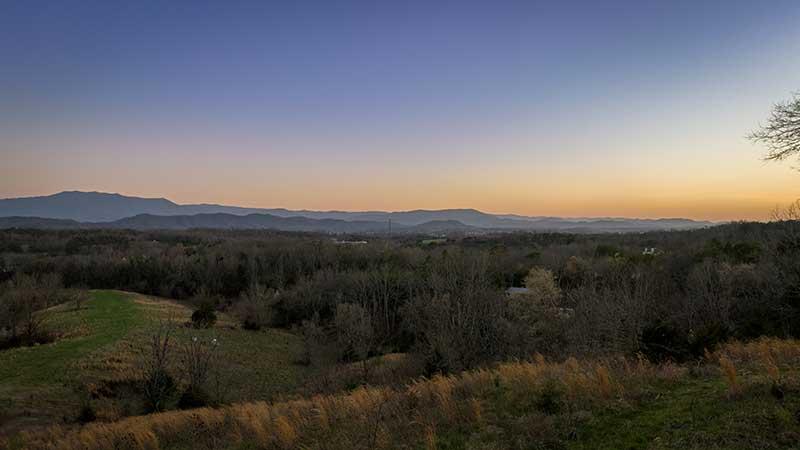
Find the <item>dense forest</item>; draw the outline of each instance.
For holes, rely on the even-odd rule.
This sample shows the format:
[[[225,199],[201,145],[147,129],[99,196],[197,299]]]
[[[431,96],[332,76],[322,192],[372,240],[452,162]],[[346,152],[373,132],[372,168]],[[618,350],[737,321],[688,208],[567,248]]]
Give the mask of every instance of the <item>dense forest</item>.
[[[409,236],[338,240],[326,235],[254,231],[204,231],[144,232],[113,230],[73,231],[7,230],[0,232],[0,303],[3,340],[23,345],[47,337],[35,321],[33,311],[78,297],[84,289],[116,289],[187,301],[198,311],[197,317],[223,311],[235,315],[248,330],[277,327],[338,339],[340,359],[357,360],[380,354],[405,351],[419,356],[428,373],[456,371],[489,362],[540,354],[554,356],[642,353],[652,360],[687,360],[700,357],[719,343],[733,338],[745,340],[760,336],[795,337],[800,333],[800,223],[785,219],[769,223],[735,223],[694,231],[586,235],[511,233],[430,239]]]

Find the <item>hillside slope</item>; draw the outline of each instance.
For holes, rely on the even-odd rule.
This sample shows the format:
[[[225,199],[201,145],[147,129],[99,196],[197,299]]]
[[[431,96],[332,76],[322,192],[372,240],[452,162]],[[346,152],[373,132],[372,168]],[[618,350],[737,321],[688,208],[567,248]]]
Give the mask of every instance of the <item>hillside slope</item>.
[[[93,291],[90,300],[78,311],[69,303],[50,309],[47,323],[62,336],[51,344],[0,351],[0,438],[21,430],[67,422],[74,422],[80,411],[82,395],[91,394],[99,421],[113,421],[129,415],[143,413],[137,398],[128,391],[141,375],[142,353],[147,351],[150,337],[161,321],[169,319],[182,324],[190,318],[191,310],[184,305],[173,301],[117,291]],[[239,328],[223,314],[215,327],[202,330],[180,327],[175,330],[175,344],[181,346],[192,337],[205,340],[218,338],[218,356],[227,365],[220,378],[224,381],[227,401],[267,400],[286,393],[301,385],[310,372],[309,368],[295,364],[302,350],[300,340],[297,336],[279,330],[247,331]]]
[[[241,404],[217,409],[202,409],[129,418],[116,423],[54,428],[42,433],[18,437],[13,444],[25,448],[96,449],[119,447],[138,449],[167,448],[253,449],[257,448],[396,449],[762,449],[795,448],[800,436],[800,362],[800,341],[764,340],[749,344],[729,344],[698,366],[654,365],[642,360],[613,359],[592,361],[570,359],[560,364],[537,361],[502,364],[497,367],[415,382],[404,389],[359,388],[349,393],[271,404],[261,402]]]

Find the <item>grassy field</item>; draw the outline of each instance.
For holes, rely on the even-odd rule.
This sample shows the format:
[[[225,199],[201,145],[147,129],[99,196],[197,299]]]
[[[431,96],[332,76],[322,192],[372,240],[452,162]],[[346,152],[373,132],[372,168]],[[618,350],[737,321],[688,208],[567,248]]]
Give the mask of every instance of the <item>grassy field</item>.
[[[42,434],[17,437],[10,448],[79,448],[188,449],[192,448],[251,449],[415,449],[428,450],[467,449],[475,450],[526,449],[792,449],[800,447],[800,341],[764,340],[749,344],[731,343],[697,365],[651,364],[643,360],[618,358],[598,361],[516,362],[451,376],[417,381],[404,388],[370,387],[343,393],[276,403],[251,402],[221,408],[171,412],[131,418],[112,424],[53,428]]]
[[[138,406],[119,387],[137,380],[139,362],[151,334],[165,319],[182,325],[188,321],[191,310],[178,302],[113,291],[95,291],[79,311],[69,303],[48,310],[48,326],[62,337],[51,344],[0,351],[0,436],[31,427],[74,421],[80,409],[82,396],[93,395],[92,403],[100,420],[115,420],[130,414],[139,414]],[[211,329],[199,330],[177,325],[175,332],[175,342],[179,345],[191,338],[208,339],[215,338],[219,341],[218,354],[226,401],[272,400],[291,392],[302,384],[311,369],[293,363],[301,351],[301,341],[292,334],[276,330],[256,332],[241,330],[226,315],[221,315],[217,325]]]
[[[780,402],[769,394],[769,385],[757,382],[749,387],[748,391],[736,398],[728,398],[727,393],[728,388],[722,380],[689,379],[669,389],[655,390],[650,401],[642,402],[638,407],[601,412],[581,430],[567,448],[576,450],[603,449],[675,449],[679,448],[702,449],[786,449],[797,448],[800,443],[800,426],[797,415],[800,410],[800,396],[794,391]]]
[[[178,344],[189,340],[217,338],[229,406],[141,415],[129,403],[126,392],[112,389],[137,379],[137,363],[151,333],[164,319],[185,324],[191,312],[184,304],[120,292],[97,291],[80,311],[67,304],[50,310],[50,326],[64,333],[56,343],[0,352],[0,448],[8,448],[257,449],[327,448],[349,450],[383,448],[442,450],[557,449],[561,450],[618,449],[800,449],[800,342],[768,339],[748,344],[731,343],[695,365],[651,364],[643,360],[618,358],[594,361],[517,362],[446,377],[415,381],[406,386],[346,388],[340,393],[301,398],[303,383],[318,375],[294,362],[302,348],[297,336],[277,330],[244,331],[223,314],[214,328],[202,331],[180,325],[174,333]],[[79,426],[73,423],[81,404],[75,385],[89,386],[96,395],[91,401],[98,414],[98,423]],[[405,355],[389,355],[374,371],[392,373],[407,365]],[[335,375],[342,380],[356,379],[357,367],[344,367]],[[40,425],[56,425],[45,430]]]
[[[93,292],[91,298],[78,310],[72,305],[61,305],[48,311],[47,326],[63,336],[51,344],[0,351],[0,432],[63,421],[76,409],[78,401],[74,389],[82,375],[79,364],[123,338],[131,329],[144,323],[146,319],[129,295],[110,291]]]
[[[21,348],[0,352],[0,379],[3,385],[17,385],[33,386],[58,383],[66,381],[77,374],[70,370],[73,364],[87,357],[93,352],[121,339],[135,326],[141,326],[145,319],[141,311],[127,294],[108,291],[94,292],[89,301],[78,310],[69,305],[63,305],[50,311],[49,325],[61,333],[65,333],[65,339],[61,339],[52,344]]]

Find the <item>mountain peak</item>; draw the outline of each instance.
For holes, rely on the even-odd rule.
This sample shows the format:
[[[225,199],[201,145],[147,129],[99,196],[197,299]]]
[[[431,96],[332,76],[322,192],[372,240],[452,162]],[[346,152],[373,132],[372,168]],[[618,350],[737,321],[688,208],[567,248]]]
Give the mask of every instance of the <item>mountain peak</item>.
[[[44,218],[76,220],[82,222],[95,222],[112,221],[131,216],[137,213],[149,213],[159,215],[170,214],[178,205],[164,198],[144,198],[127,196],[116,193],[73,191],[64,191],[51,195],[0,200],[0,216],[40,217]]]
[[[28,197],[31,198],[49,198],[72,197],[95,198],[118,199],[124,199],[146,201],[155,201],[168,203],[177,206],[177,204],[163,197],[157,197],[151,198],[145,197],[129,196],[118,193],[95,191],[65,190],[52,195],[37,197]]]
[[[502,215],[491,214],[470,208],[432,210],[422,209],[392,212],[376,211],[348,212],[250,208],[210,204],[180,205],[164,198],[147,198],[127,196],[122,194],[91,191],[63,191],[53,195],[0,200],[0,217],[36,218],[66,220],[100,225],[140,216],[135,223],[147,220],[149,227],[155,225],[212,227],[247,227],[263,228],[268,220],[274,226],[287,227],[289,222],[277,219],[291,219],[294,228],[299,220],[308,229],[328,229],[340,231],[358,226],[361,231],[367,222],[379,229],[387,229],[389,220],[397,228],[420,226],[423,230],[464,230],[468,229],[595,232],[600,231],[640,231],[695,228],[709,226],[709,222],[699,222],[686,219],[575,219],[531,217],[510,214]],[[255,213],[262,217],[250,217],[254,222],[247,221],[247,217]],[[329,221],[345,222],[350,225],[335,224]],[[170,221],[164,219],[173,216],[181,216]],[[234,219],[230,216],[241,216],[245,219]],[[319,222],[312,225],[306,221]]]

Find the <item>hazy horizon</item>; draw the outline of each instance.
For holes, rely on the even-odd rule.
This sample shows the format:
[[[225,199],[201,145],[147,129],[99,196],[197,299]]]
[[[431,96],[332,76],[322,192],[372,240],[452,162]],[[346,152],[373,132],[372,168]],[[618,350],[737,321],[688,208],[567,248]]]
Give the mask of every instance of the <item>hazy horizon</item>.
[[[748,1],[644,2],[630,0],[601,4],[575,1],[552,6],[533,2],[372,4],[359,2],[304,4],[125,3],[90,1],[8,5],[0,16],[0,51],[5,67],[0,73],[0,198],[46,195],[67,190],[115,192],[134,196],[167,198],[178,203],[212,203],[251,207],[350,211],[472,208],[492,213],[570,217],[681,217],[705,220],[765,220],[773,209],[800,198],[800,174],[788,164],[761,162],[763,150],[744,137],[767,119],[771,106],[800,88],[800,2],[774,1],[768,9]]]
[[[195,202],[180,202],[164,196],[156,197],[149,197],[128,193],[97,191],[89,191],[77,189],[67,189],[67,190],[40,195],[16,197],[0,197],[0,200],[6,200],[36,198],[53,196],[58,194],[71,193],[121,195],[120,196],[150,200],[166,200],[180,206],[203,205],[215,206],[238,207],[253,209],[282,209],[290,211],[338,212],[351,213],[397,213],[419,211],[468,210],[474,210],[491,215],[502,216],[537,217],[554,217],[577,220],[586,219],[689,219],[685,217],[670,217],[666,216],[660,217],[609,216],[565,216],[531,215],[509,212],[484,210],[470,207],[448,208],[418,208],[391,210],[387,209],[357,210],[335,209],[316,209],[287,207],[283,206],[227,204],[203,201]],[[725,221],[715,221],[720,223]]]

